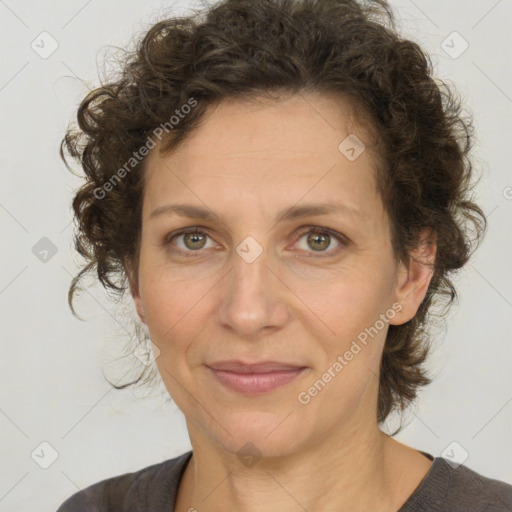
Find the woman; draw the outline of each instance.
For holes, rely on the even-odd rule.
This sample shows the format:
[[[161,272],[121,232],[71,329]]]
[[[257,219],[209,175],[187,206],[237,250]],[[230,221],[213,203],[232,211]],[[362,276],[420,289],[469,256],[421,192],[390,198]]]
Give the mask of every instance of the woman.
[[[70,305],[81,276],[95,268],[103,285],[122,294],[128,288],[153,344],[156,365],[167,390],[185,416],[193,451],[141,470],[101,481],[70,497],[58,511],[292,511],[453,511],[511,510],[512,487],[396,441],[379,428],[392,411],[402,412],[430,380],[424,367],[428,351],[428,312],[445,298],[451,303],[456,293],[448,275],[465,264],[485,231],[485,216],[470,195],[472,171],[469,153],[472,140],[470,121],[463,119],[454,93],[433,79],[428,58],[414,42],[401,39],[394,29],[392,12],[383,1],[366,7],[351,0],[227,0],[187,19],[167,19],[153,26],[127,61],[119,78],[89,93],[78,111],[79,129],[68,131],[62,147],[82,163],[87,179],[72,203],[80,227],[76,248],[89,262],[70,286]]]

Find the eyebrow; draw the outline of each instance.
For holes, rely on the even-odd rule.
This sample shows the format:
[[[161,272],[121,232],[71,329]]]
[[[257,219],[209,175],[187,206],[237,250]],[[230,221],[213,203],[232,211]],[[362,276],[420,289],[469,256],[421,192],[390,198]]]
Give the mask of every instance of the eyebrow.
[[[281,211],[276,215],[275,222],[292,221],[303,217],[325,215],[336,213],[346,214],[356,216],[362,216],[359,211],[340,203],[322,203],[320,204],[311,204],[300,206],[296,205],[285,209]],[[219,219],[217,215],[209,209],[198,206],[186,204],[169,204],[158,207],[149,214],[149,220],[163,214],[173,214],[183,217],[212,221]]]

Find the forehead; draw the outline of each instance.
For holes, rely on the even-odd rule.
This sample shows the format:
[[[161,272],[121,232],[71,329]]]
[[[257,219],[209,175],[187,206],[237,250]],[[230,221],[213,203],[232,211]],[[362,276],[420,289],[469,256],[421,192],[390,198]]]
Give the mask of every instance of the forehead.
[[[195,204],[205,206],[229,202],[233,207],[251,204],[256,207],[276,210],[289,203],[295,203],[303,198],[312,202],[332,202],[333,196],[342,199],[349,206],[364,198],[371,203],[375,196],[374,163],[369,151],[365,150],[356,160],[350,161],[340,150],[340,144],[350,136],[356,135],[369,148],[372,143],[368,133],[357,121],[357,111],[350,102],[320,94],[297,94],[278,101],[261,98],[251,101],[225,100],[207,111],[200,124],[177,149],[166,155],[159,153],[159,144],[151,151],[146,163],[146,189],[143,215],[147,218],[154,209],[174,198],[192,200]]]
[[[312,152],[328,154],[338,150],[338,141],[351,133],[358,134],[371,147],[367,118],[364,114],[363,109],[353,102],[339,95],[314,93],[300,93],[275,99],[259,96],[250,99],[238,98],[228,98],[208,107],[200,123],[200,127],[190,134],[177,151],[182,157],[193,152],[196,158],[210,157],[216,155],[236,155],[237,149],[241,148],[244,152],[280,153],[292,150],[298,153]]]

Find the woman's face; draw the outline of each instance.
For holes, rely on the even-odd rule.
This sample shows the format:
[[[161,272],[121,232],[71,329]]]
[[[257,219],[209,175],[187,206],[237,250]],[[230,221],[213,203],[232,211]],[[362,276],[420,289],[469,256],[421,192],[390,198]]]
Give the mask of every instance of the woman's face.
[[[388,219],[377,191],[370,151],[345,140],[352,133],[369,146],[367,136],[351,121],[348,105],[322,95],[295,95],[286,100],[256,105],[231,101],[222,102],[178,150],[162,158],[154,148],[148,158],[144,200],[138,288],[133,295],[137,309],[161,355],[155,360],[168,392],[185,415],[192,441],[202,439],[234,453],[250,442],[263,454],[282,455],[309,447],[332,434],[375,425],[380,358],[389,324],[400,324],[412,318],[427,289],[417,283],[421,275],[409,273],[394,265]],[[276,388],[245,391],[227,386],[208,366],[227,359],[251,363],[270,360],[306,368]],[[282,216],[288,209],[314,206],[332,206],[332,212]],[[153,213],[169,205],[185,205],[211,213],[209,218],[169,210]],[[198,234],[177,234],[181,229],[195,227]]]

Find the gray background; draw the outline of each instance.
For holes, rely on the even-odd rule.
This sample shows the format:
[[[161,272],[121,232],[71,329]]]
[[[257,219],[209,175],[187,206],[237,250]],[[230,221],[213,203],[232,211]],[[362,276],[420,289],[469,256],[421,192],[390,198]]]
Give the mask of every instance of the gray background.
[[[184,419],[161,386],[148,398],[129,390],[116,391],[103,379],[102,368],[111,379],[120,374],[115,362],[130,328],[129,319],[116,316],[111,302],[99,284],[94,284],[76,301],[78,311],[87,321],[74,319],[67,305],[67,289],[80,261],[72,248],[71,197],[81,181],[66,170],[58,155],[58,145],[82,96],[98,84],[97,67],[108,44],[122,47],[170,10],[173,2],[122,0],[74,0],[46,2],[0,0],[1,59],[0,63],[1,157],[0,218],[3,244],[0,281],[1,347],[0,430],[2,463],[0,467],[0,511],[53,510],[71,494],[100,479],[135,470],[190,450]],[[438,379],[421,393],[420,402],[407,416],[408,425],[397,439],[437,456],[443,454],[460,461],[468,454],[464,464],[485,475],[512,483],[512,389],[510,332],[512,313],[511,245],[512,176],[510,171],[512,107],[511,34],[512,4],[511,0],[451,1],[393,0],[404,34],[422,44],[432,55],[438,75],[455,83],[473,113],[479,138],[474,154],[483,176],[477,191],[490,225],[483,245],[456,281],[462,299],[449,316],[447,328],[436,335],[436,350],[429,365]],[[50,56],[52,39],[39,35],[46,30],[59,46]],[[54,246],[55,254],[40,251]],[[469,46],[460,56],[466,40]]]

